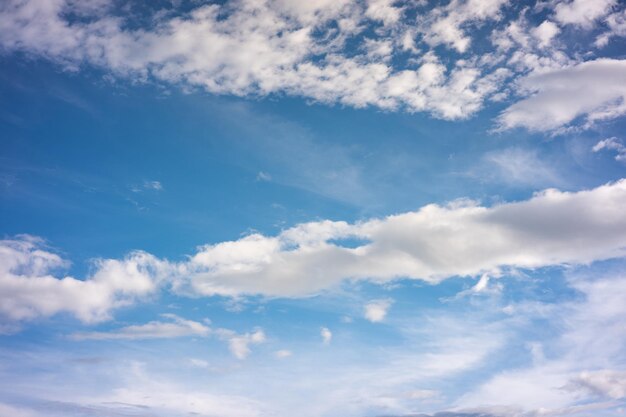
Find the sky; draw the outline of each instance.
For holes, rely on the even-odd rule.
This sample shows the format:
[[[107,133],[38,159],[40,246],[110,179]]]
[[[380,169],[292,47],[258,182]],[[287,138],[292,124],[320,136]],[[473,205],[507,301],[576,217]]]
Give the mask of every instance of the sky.
[[[626,416],[626,2],[615,0],[311,0],[150,0],[5,0],[0,3],[0,417],[553,417]]]

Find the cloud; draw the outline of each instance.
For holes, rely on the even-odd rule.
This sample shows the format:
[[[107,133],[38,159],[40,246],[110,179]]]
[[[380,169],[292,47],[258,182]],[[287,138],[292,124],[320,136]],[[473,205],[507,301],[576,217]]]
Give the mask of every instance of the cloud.
[[[320,334],[322,338],[323,343],[326,345],[330,344],[331,341],[333,336],[332,332],[327,328],[326,327],[322,327],[320,331]]]
[[[540,156],[537,150],[531,150],[518,147],[513,147],[490,152],[483,157],[480,165],[473,170],[470,174],[493,181],[514,185],[532,186],[536,187],[561,185],[565,182],[557,172],[555,166],[554,161],[548,161]]]
[[[611,137],[600,141],[593,146],[592,150],[594,153],[598,152],[602,150],[612,150],[616,152],[615,160],[622,162],[626,162],[626,147],[619,139],[615,137]]]
[[[201,247],[185,266],[187,272],[175,286],[177,292],[210,295],[261,294],[271,296],[303,296],[335,287],[345,280],[369,280],[379,284],[401,278],[411,278],[433,283],[455,276],[475,276],[486,273],[496,273],[502,268],[535,268],[566,264],[583,264],[599,260],[623,256],[626,239],[626,220],[619,209],[626,201],[626,180],[588,190],[572,193],[549,189],[526,201],[484,207],[470,201],[459,201],[446,206],[428,205],[417,211],[351,224],[343,222],[322,221],[298,225],[276,236],[250,235],[239,240]],[[356,247],[342,247],[337,239],[354,238],[366,242]]]
[[[195,336],[205,337],[211,334],[211,329],[205,324],[198,322],[184,319],[172,314],[164,314],[161,316],[170,321],[165,322],[161,321],[154,321],[141,325],[133,325],[109,332],[92,332],[76,333],[70,336],[75,340],[137,340],[167,338],[173,338]]]
[[[571,415],[578,413],[585,415],[619,415],[608,412],[620,404],[615,401],[626,398],[626,378],[621,361],[625,345],[626,330],[622,319],[626,313],[626,307],[622,300],[626,284],[626,278],[621,272],[597,274],[580,272],[568,278],[568,286],[576,290],[580,297],[553,304],[541,305],[549,310],[521,308],[519,312],[512,312],[515,320],[522,320],[529,326],[536,326],[537,319],[556,331],[553,337],[544,338],[540,345],[530,344],[532,362],[528,365],[498,372],[486,381],[460,398],[456,404],[460,409],[493,407],[508,407],[517,411],[501,414],[526,416],[545,415]],[[545,355],[536,353],[537,349],[550,353]]]
[[[266,336],[262,329],[257,329],[253,332],[240,334],[232,330],[223,328],[212,329],[205,323],[184,319],[173,314],[162,314],[161,316],[168,321],[152,321],[148,323],[139,325],[133,325],[114,330],[103,332],[83,332],[70,335],[71,339],[79,341],[90,340],[135,340],[158,339],[189,337],[203,337],[214,336],[228,343],[230,352],[238,359],[245,359],[251,352],[250,346],[266,342]],[[196,366],[203,367],[202,363],[192,359],[192,363]]]
[[[276,358],[281,359],[283,359],[291,356],[294,354],[289,350],[279,350],[275,352],[275,354]]]
[[[530,96],[510,106],[499,116],[498,121],[501,129],[509,129],[517,127],[524,127],[533,131],[553,131],[567,126],[578,118],[582,118],[584,122],[583,127],[590,127],[596,121],[616,118],[626,113],[626,60],[608,59],[596,59],[565,68],[529,75],[519,81],[519,87]]]
[[[418,49],[406,45],[416,42],[415,25],[402,19],[405,9],[420,10],[420,3],[398,6],[388,0],[366,1],[313,2],[310,6],[300,6],[281,0],[256,1],[236,0],[222,4],[204,4],[184,12],[145,8],[144,12],[154,16],[145,27],[133,20],[133,15],[114,15],[112,3],[86,14],[85,19],[70,19],[76,3],[68,0],[9,0],[0,11],[0,48],[6,53],[20,52],[48,59],[74,70],[89,64],[107,70],[116,76],[141,81],[152,80],[206,90],[212,93],[245,96],[261,96],[277,93],[303,97],[325,103],[338,103],[359,108],[369,106],[385,109],[405,109],[411,112],[425,111],[444,119],[466,118],[481,108],[483,100],[497,88],[499,77],[497,73],[485,72],[468,61],[459,61],[450,66],[428,62],[416,68],[412,59],[406,65],[396,65],[391,58],[408,52],[413,56]],[[427,45],[448,44],[460,51],[466,51],[470,40],[465,28],[497,17],[504,0],[454,0],[446,6],[434,9],[418,27],[424,27],[423,38]],[[376,35],[369,35],[366,28],[376,28]]]
[[[596,38],[595,45],[600,48],[605,47],[613,37],[622,37],[626,36],[626,10],[623,10],[610,14],[605,20],[607,27],[608,25],[608,30],[602,33]]]
[[[256,177],[256,180],[259,181],[271,181],[272,179],[271,175],[263,171],[259,171]]]
[[[599,396],[614,399],[621,399],[626,398],[626,372],[622,371],[608,370],[600,370],[602,371],[583,372],[578,376],[572,379],[566,388],[573,390],[583,390]]]
[[[0,241],[0,313],[7,324],[67,311],[87,323],[109,319],[111,311],[157,293],[164,288],[182,295],[201,296],[225,296],[260,295],[272,297],[301,297],[336,288],[346,281],[368,280],[374,283],[384,283],[399,279],[418,279],[432,284],[457,276],[498,275],[503,268],[537,268],[570,264],[584,264],[606,259],[621,257],[626,254],[626,219],[622,211],[626,202],[626,179],[590,190],[566,193],[552,188],[536,194],[528,200],[485,207],[471,201],[459,200],[445,206],[430,204],[417,211],[354,223],[327,220],[296,225],[275,236],[252,234],[237,240],[203,246],[186,260],[178,263],[162,260],[144,252],[134,252],[120,260],[99,260],[94,263],[94,272],[83,280],[70,277],[57,278],[52,273],[67,263],[57,255],[44,249],[41,241],[25,236]],[[341,246],[341,239],[356,239],[362,243],[355,247]]]
[[[609,13],[612,7],[616,5],[616,0],[572,0],[570,1],[562,1],[557,4],[554,9],[554,17],[560,24],[570,24],[580,26],[587,29],[591,29],[597,20]]]
[[[117,407],[125,405],[133,405],[137,408],[136,412],[141,413],[145,412],[145,416],[162,415],[182,416],[187,415],[237,417],[254,417],[266,415],[262,410],[266,407],[261,402],[252,400],[243,396],[218,394],[204,390],[200,387],[191,387],[178,385],[147,374],[140,364],[133,364],[124,385],[109,393],[104,393],[90,399],[81,398],[81,403],[95,404],[106,413],[115,411]],[[132,415],[136,415],[134,411]]]
[[[418,21],[422,27],[425,42],[432,46],[436,46],[442,44],[452,47],[459,52],[466,52],[472,40],[466,33],[466,28],[471,25],[478,25],[488,20],[498,20],[501,16],[501,10],[508,2],[508,0],[452,0],[447,5],[434,8],[423,18],[418,17]]]
[[[251,352],[250,345],[264,343],[266,339],[265,333],[260,329],[255,330],[253,333],[238,334],[230,330],[224,329],[218,329],[216,332],[222,340],[227,340],[229,347],[229,349],[234,356],[240,360],[248,357]]]
[[[56,271],[66,269],[69,264],[58,255],[47,250],[42,240],[31,236],[21,235],[13,239],[0,240],[0,317],[4,321],[22,321],[67,312],[72,314],[85,323],[92,323],[110,319],[111,310],[129,305],[136,301],[150,296],[156,292],[160,281],[171,273],[170,264],[142,251],[133,252],[121,260],[107,259],[98,259],[93,262],[94,272],[83,280],[68,276],[58,278],[52,275]]]
[[[519,7],[507,0],[454,0],[427,8],[425,2],[397,2],[389,0],[351,0],[314,2],[305,6],[282,0],[232,0],[224,3],[194,4],[192,8],[164,7],[155,3],[138,13],[132,10],[120,11],[113,1],[101,0],[98,7],[85,7],[73,0],[7,0],[0,9],[0,53],[7,55],[19,53],[50,60],[73,71],[86,66],[98,67],[112,76],[139,82],[153,81],[179,86],[188,92],[198,88],[211,93],[251,97],[284,94],[322,103],[410,112],[427,112],[436,117],[451,120],[467,118],[482,109],[486,101],[505,98],[516,85],[506,85],[512,80],[521,80],[519,86],[533,95],[510,107],[500,118],[501,128],[523,126],[536,130],[553,130],[584,114],[596,121],[624,114],[623,95],[614,88],[623,85],[623,68],[607,69],[613,76],[597,75],[610,59],[602,58],[582,63],[584,52],[559,42],[562,26],[574,25],[593,30],[600,19],[606,20],[608,31],[596,35],[596,46],[606,45],[611,37],[623,34],[623,12],[615,0],[582,0],[545,2],[535,8]],[[496,51],[485,50],[481,42],[473,51],[472,40],[478,33],[491,39]],[[554,9],[536,26],[529,24],[529,15],[537,16],[545,7]],[[579,77],[561,87],[557,78],[568,74]],[[563,71],[551,77],[546,70]]]
[[[375,323],[380,322],[384,320],[394,300],[388,299],[382,299],[380,300],[374,300],[366,304],[364,310],[364,317],[368,320]]]

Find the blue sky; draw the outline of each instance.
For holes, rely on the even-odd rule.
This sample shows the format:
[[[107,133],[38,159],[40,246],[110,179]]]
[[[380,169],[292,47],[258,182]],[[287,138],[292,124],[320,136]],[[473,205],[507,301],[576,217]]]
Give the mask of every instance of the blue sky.
[[[313,1],[269,0],[123,2],[110,0],[9,0],[0,5],[0,393],[0,415],[19,417],[63,416],[358,417],[394,416],[453,417],[623,416],[626,411],[626,260],[626,137],[626,9],[618,0],[555,0],[532,2],[493,0],[414,1],[370,0]]]

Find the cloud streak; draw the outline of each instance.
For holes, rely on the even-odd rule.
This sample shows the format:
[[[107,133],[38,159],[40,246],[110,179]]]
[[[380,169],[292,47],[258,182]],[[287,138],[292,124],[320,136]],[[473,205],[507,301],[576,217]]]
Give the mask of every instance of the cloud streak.
[[[451,277],[500,274],[502,269],[513,268],[531,269],[568,264],[586,264],[596,261],[624,256],[626,249],[626,217],[622,214],[626,201],[626,179],[577,193],[549,189],[536,194],[528,200],[485,207],[471,201],[456,201],[445,206],[430,204],[416,211],[350,224],[345,222],[328,220],[301,224],[285,230],[276,236],[253,234],[237,240],[203,246],[185,261],[177,263],[159,259],[144,252],[135,252],[120,260],[97,260],[94,274],[82,280],[71,277],[55,278],[51,272],[65,263],[59,256],[42,248],[42,242],[26,237],[0,241],[0,295],[0,312],[6,321],[21,321],[66,311],[86,322],[102,321],[110,317],[110,311],[156,293],[163,287],[179,294],[194,296],[227,296],[260,295],[271,297],[302,297],[339,287],[344,281],[367,280],[378,284],[400,279],[417,279],[434,284]],[[343,247],[340,242],[347,237],[365,242],[356,247]]]

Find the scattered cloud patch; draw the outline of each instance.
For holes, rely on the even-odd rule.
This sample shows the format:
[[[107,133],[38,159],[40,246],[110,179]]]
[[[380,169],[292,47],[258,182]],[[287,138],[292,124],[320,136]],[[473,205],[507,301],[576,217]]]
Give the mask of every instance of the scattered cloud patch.
[[[94,332],[76,333],[70,336],[75,340],[137,340],[167,338],[189,337],[194,336],[205,337],[211,334],[212,330],[205,324],[191,320],[187,320],[172,314],[164,314],[161,316],[169,321],[154,321],[141,325],[133,325],[109,332]]]
[[[64,275],[60,278],[52,275],[67,268],[68,262],[46,248],[44,241],[35,237],[22,235],[12,239],[0,240],[0,310],[0,317],[4,321],[22,321],[51,316],[63,312],[70,313],[85,323],[94,323],[110,319],[112,310],[132,304],[138,300],[155,295],[162,280],[172,272],[170,264],[144,252],[139,251],[131,253],[123,259],[98,259],[93,261],[93,273],[84,279],[79,279]]]
[[[327,328],[326,327],[322,327],[320,331],[320,336],[321,334],[323,344],[328,345],[329,345],[332,339],[333,335],[331,331]]]
[[[483,157],[480,165],[470,172],[470,175],[474,174],[492,181],[519,186],[530,186],[535,187],[556,186],[561,185],[565,182],[561,177],[557,171],[554,161],[548,161],[549,158],[543,157],[535,150],[526,149],[519,147],[512,147],[501,150],[489,152]]]
[[[523,127],[533,131],[548,131],[557,132],[579,118],[583,119],[583,128],[588,128],[598,121],[616,118],[626,113],[626,60],[612,59],[597,59],[561,69],[531,74],[519,81],[519,87],[530,96],[510,106],[499,116],[498,121],[501,129],[509,129],[517,127]]]
[[[593,146],[592,151],[595,153],[604,150],[611,150],[616,152],[615,160],[622,162],[626,162],[626,146],[622,142],[622,141],[615,137],[611,137],[600,141],[595,145]]]
[[[393,300],[389,299],[382,299],[380,300],[374,300],[366,304],[364,308],[364,317],[368,320],[374,323],[381,322],[385,319],[389,309],[393,303]]]
[[[275,352],[275,354],[276,358],[281,359],[287,358],[292,356],[293,354],[293,352],[292,351],[283,349],[284,350],[279,350]]]
[[[247,358],[251,352],[250,346],[264,343],[266,339],[265,333],[260,328],[251,333],[239,334],[236,333],[231,330],[223,329],[217,329],[216,332],[221,339],[228,342],[230,352],[237,358],[241,360]]]
[[[270,181],[272,180],[272,176],[268,173],[263,171],[259,171],[256,177],[257,182],[258,181]]]
[[[616,0],[575,0],[567,1],[558,2],[554,10],[554,18],[560,23],[565,25],[569,24],[579,26],[586,29],[590,29],[595,25],[597,20],[609,13],[616,4]]]

